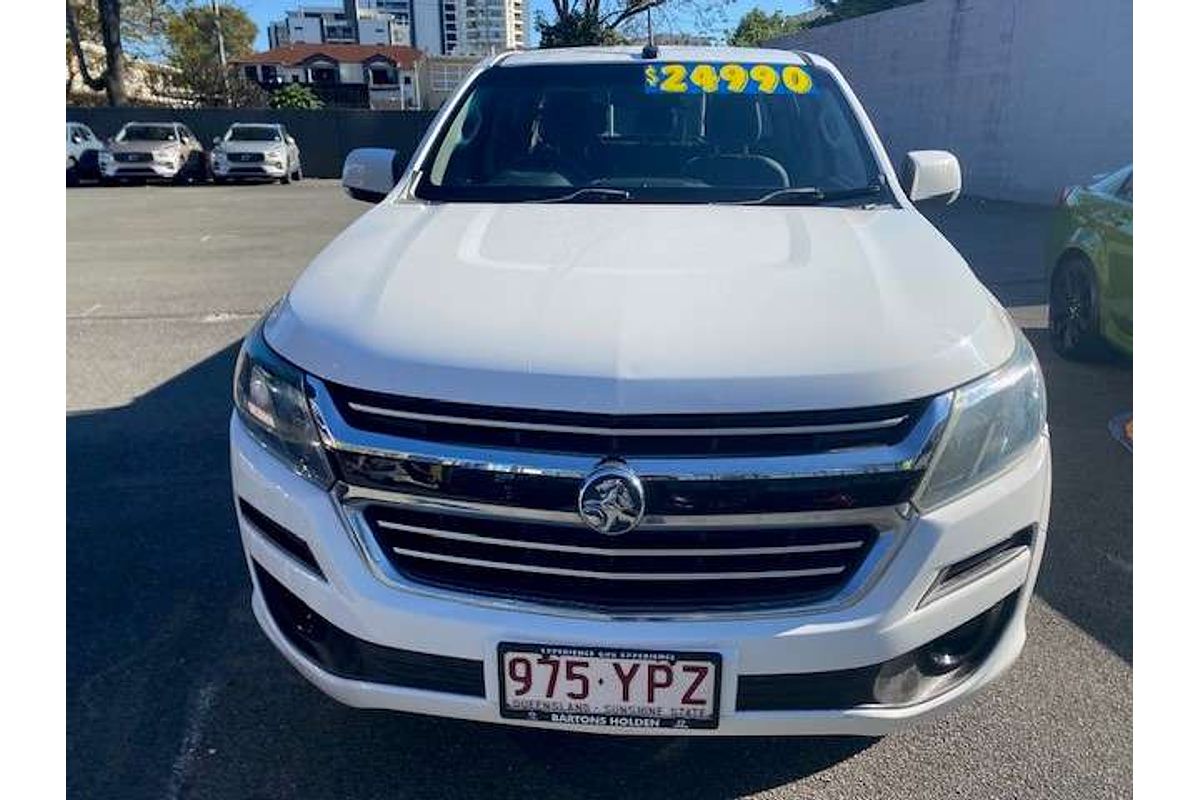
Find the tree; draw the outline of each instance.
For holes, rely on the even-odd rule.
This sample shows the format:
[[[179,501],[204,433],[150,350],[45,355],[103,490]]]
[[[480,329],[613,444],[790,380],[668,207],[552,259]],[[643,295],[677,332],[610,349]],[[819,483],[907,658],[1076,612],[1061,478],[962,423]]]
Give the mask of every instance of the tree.
[[[744,47],[760,47],[768,40],[793,33],[808,26],[807,17],[799,16],[786,16],[778,9],[770,16],[756,7],[749,11],[742,17],[733,33],[728,38],[729,45]]]
[[[99,75],[93,76],[83,50],[80,29],[76,16],[76,6],[70,0],[66,1],[66,17],[68,37],[78,62],[81,76],[85,84],[94,91],[105,91],[110,106],[126,105],[126,95],[124,81],[125,58],[121,38],[121,0],[98,0],[97,17],[99,30],[105,53],[105,68]]]
[[[130,56],[134,58],[154,57],[161,54],[166,21],[170,14],[172,0],[120,0],[114,4],[100,0],[67,0],[66,68],[68,94],[76,77],[84,78],[85,69],[90,80],[83,83],[94,91],[104,91],[108,95],[107,52],[103,30],[103,19],[115,12],[119,23],[114,29],[119,32],[119,40],[122,56],[116,72],[121,73],[121,89],[125,89],[125,72]],[[100,51],[105,51],[104,65],[98,64]]]
[[[612,45],[622,43],[622,38],[615,29],[604,24],[598,16],[585,10],[569,9],[550,23],[539,10],[537,22],[540,34],[540,48],[554,48],[593,45]]]
[[[235,106],[260,104],[265,96],[242,78],[231,75],[223,60],[251,53],[258,28],[244,10],[238,6],[222,3],[218,15],[211,4],[197,4],[193,2],[171,15],[166,26],[167,54],[169,64],[177,69],[176,78],[179,87],[191,94],[203,105]]]
[[[271,108],[290,109],[306,109],[313,110],[323,108],[323,103],[311,88],[299,83],[290,83],[272,93],[270,97],[270,104]]]
[[[553,15],[549,18],[539,12],[536,22],[541,38],[541,47],[563,47],[618,44],[625,40],[621,28],[633,35],[628,29],[637,16],[659,8],[664,16],[670,18],[680,13],[685,14],[701,27],[709,26],[729,0],[551,0]]]

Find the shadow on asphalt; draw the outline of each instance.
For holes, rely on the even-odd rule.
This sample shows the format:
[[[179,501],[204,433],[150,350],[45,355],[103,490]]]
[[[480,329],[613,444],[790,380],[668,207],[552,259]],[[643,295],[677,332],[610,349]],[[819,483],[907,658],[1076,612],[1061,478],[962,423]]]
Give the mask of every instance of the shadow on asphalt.
[[[231,605],[244,603],[248,584],[240,553],[230,498],[226,425],[230,404],[230,382],[236,348],[229,347],[124,407],[67,415],[67,678],[68,786],[72,797],[161,796],[187,722],[189,695],[220,655]]]

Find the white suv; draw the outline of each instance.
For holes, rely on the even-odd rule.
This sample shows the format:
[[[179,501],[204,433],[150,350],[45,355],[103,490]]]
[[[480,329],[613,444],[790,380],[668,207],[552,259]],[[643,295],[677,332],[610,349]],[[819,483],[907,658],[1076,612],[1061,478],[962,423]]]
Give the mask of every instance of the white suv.
[[[66,181],[68,186],[77,185],[83,178],[99,178],[99,155],[103,148],[103,144],[87,125],[80,123],[66,122]]]
[[[836,68],[822,57],[771,50],[661,48],[521,52],[494,57],[477,69],[437,117],[406,169],[393,151],[356,151],[346,160],[343,183],[357,197],[384,199],[326,248],[246,340],[237,366],[231,436],[233,486],[258,621],[274,645],[311,682],[345,703],[506,724],[607,732],[774,735],[883,733],[953,706],[989,683],[1017,658],[1046,533],[1051,468],[1042,374],[1030,346],[1009,316],[912,201],[957,196],[961,173],[949,153],[910,152],[901,181],[862,108]]]
[[[301,180],[303,176],[298,144],[283,125],[275,123],[233,123],[224,135],[214,139],[211,154],[211,169],[215,182],[221,183],[229,180],[266,178],[288,183],[294,180]]]

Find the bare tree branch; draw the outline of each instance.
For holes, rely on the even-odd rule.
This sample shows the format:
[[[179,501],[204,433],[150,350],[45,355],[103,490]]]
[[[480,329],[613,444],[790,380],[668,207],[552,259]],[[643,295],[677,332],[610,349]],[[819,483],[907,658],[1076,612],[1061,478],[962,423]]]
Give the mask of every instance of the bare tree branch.
[[[666,0],[632,0],[625,8],[616,10],[602,18],[602,22],[610,28],[615,28],[630,18],[663,4]]]

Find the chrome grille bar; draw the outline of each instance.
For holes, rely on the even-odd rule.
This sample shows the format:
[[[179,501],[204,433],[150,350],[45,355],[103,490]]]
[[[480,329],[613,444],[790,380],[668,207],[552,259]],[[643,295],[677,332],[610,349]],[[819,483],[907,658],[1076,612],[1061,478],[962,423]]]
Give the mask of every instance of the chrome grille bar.
[[[603,556],[648,556],[652,557],[729,556],[780,555],[802,553],[818,553],[859,549],[864,544],[862,540],[821,544],[765,547],[725,548],[603,548],[556,544],[525,539],[507,539],[455,532],[397,523],[380,519],[376,524],[382,527],[412,534],[492,546]]]
[[[727,572],[705,572],[629,573],[573,569],[526,564],[519,564],[432,553],[393,546],[392,551],[403,556],[424,560],[501,570],[581,578],[630,581],[666,581],[673,580],[698,581],[809,577],[840,574],[846,568],[839,566],[790,570]]]
[[[460,417],[392,409],[350,401],[349,407],[358,412],[407,420],[503,429],[610,436],[688,436],[767,436],[881,430],[895,427],[907,420],[904,416],[854,423],[765,427],[666,428],[618,428],[587,426],[578,426]]]
[[[897,527],[905,522],[911,512],[908,505],[840,510],[742,514],[690,515],[646,515],[639,525],[643,528],[716,529],[807,527],[852,524],[870,524],[881,530]],[[380,503],[436,513],[502,520],[548,523],[587,529],[577,512],[548,510],[461,500],[450,498],[379,490],[363,487],[340,485],[336,491],[341,501],[351,506],[358,506],[368,503]]]

